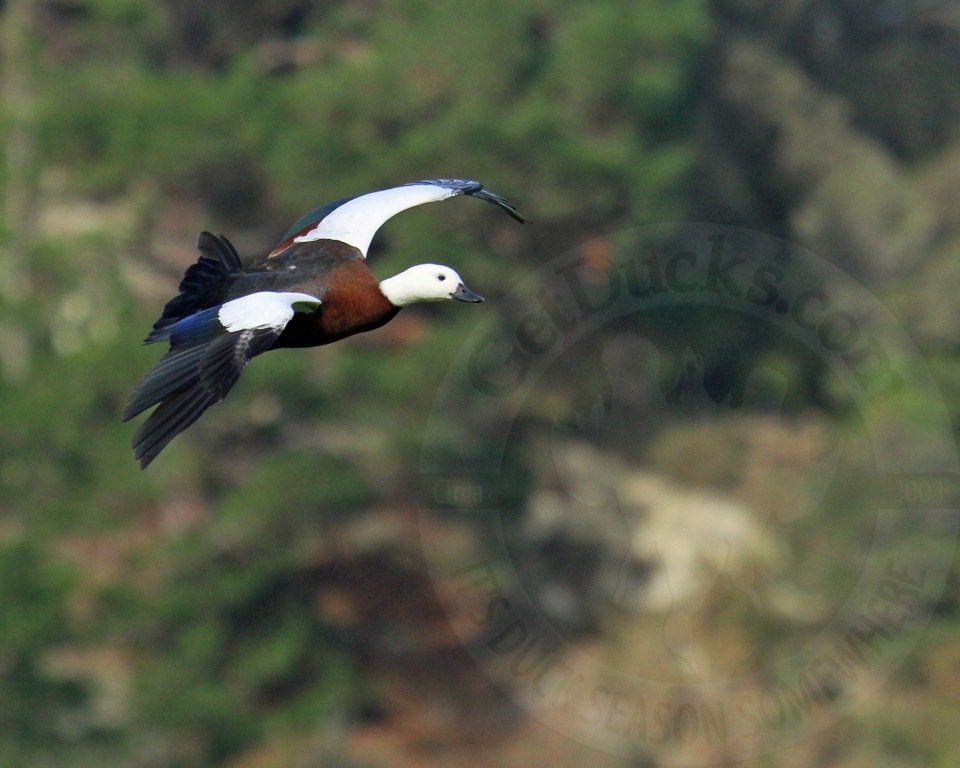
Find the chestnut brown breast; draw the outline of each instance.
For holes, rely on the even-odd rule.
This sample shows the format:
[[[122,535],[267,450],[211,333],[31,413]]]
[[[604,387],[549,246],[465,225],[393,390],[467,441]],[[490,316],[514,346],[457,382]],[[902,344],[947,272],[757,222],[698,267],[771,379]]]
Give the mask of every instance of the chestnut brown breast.
[[[363,260],[341,262],[325,274],[316,289],[316,295],[322,295],[322,305],[317,313],[295,315],[273,347],[306,347],[327,344],[357,333],[368,331],[382,326],[396,315],[399,310],[384,297],[379,287],[379,282],[366,266]]]

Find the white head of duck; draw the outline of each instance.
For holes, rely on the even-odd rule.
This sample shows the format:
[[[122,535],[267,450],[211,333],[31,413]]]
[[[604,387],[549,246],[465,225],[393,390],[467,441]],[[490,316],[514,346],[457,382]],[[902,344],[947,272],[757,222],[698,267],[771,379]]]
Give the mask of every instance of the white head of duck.
[[[483,302],[484,298],[467,288],[457,272],[447,266],[432,264],[421,264],[412,267],[393,277],[383,280],[380,284],[381,293],[396,307],[402,307],[419,302],[454,300],[469,302]]]

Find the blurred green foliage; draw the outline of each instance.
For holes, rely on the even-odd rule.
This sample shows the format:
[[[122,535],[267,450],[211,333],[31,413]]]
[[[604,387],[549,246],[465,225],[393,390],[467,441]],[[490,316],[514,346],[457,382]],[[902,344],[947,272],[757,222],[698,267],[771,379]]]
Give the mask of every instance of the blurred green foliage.
[[[451,261],[494,305],[530,270],[587,239],[650,221],[720,219],[807,238],[897,298],[932,360],[955,424],[959,418],[956,313],[943,322],[928,300],[879,267],[910,251],[931,254],[917,269],[939,285],[957,248],[926,215],[931,198],[901,194],[927,159],[957,139],[949,126],[960,92],[945,46],[917,64],[918,31],[887,40],[868,3],[836,3],[863,13],[850,30],[824,10],[835,43],[795,50],[795,32],[813,23],[763,3],[645,0],[485,2],[152,2],[148,0],[33,2],[28,44],[39,222],[8,222],[4,246],[25,242],[19,263],[31,291],[6,297],[1,327],[0,511],[0,761],[4,766],[125,765],[164,768],[229,764],[265,742],[360,717],[370,702],[362,643],[317,608],[318,591],[337,574],[331,539],[339,524],[381,509],[412,509],[423,492],[417,454],[436,391],[475,317],[431,308],[370,338],[319,351],[277,353],[249,369],[237,391],[141,474],[129,451],[132,427],[117,420],[126,396],[157,354],[137,347],[192,255],[188,238],[201,226],[236,236],[244,253],[265,252],[299,214],[323,201],[408,180],[451,175],[480,179],[515,202],[537,223],[522,230],[479,203],[410,211],[377,239],[371,268],[383,276],[415,261]],[[848,570],[816,573],[822,549],[858,546],[861,499],[853,491],[797,532],[798,563],[812,591],[840,590]],[[768,350],[763,332],[743,321],[731,332],[740,346],[764,350],[837,429],[849,428],[849,403],[833,403],[817,364],[791,348]],[[518,449],[488,499],[519,516],[538,470],[533,458]],[[516,427],[547,430],[577,411],[567,390],[540,392]],[[120,670],[101,670],[96,660],[63,669],[54,663],[65,651],[113,650]],[[858,261],[876,242],[847,224],[874,215],[891,227],[874,262]],[[707,316],[692,315],[681,331],[692,339],[720,335]],[[945,764],[955,752],[944,727],[925,756]],[[628,447],[640,461],[653,436],[639,421]],[[589,381],[596,359],[586,354],[569,365],[574,380]],[[889,730],[890,752],[917,751],[909,736]],[[477,451],[491,450],[498,424],[480,425]],[[850,116],[836,118],[827,88],[852,105]],[[892,106],[883,84],[894,74],[906,80]],[[922,424],[932,405],[914,398],[909,418]],[[912,88],[931,71],[951,88]],[[775,643],[785,624],[750,629]],[[865,39],[863,53],[844,61],[851,39]],[[111,676],[126,681],[123,695],[103,691]],[[957,626],[956,604],[935,628]],[[7,102],[2,118],[8,133],[17,107]],[[391,588],[370,569],[371,591]],[[772,94],[756,83],[766,75],[779,84]],[[120,715],[97,701],[120,698]],[[935,136],[923,130],[930,114],[937,116]]]

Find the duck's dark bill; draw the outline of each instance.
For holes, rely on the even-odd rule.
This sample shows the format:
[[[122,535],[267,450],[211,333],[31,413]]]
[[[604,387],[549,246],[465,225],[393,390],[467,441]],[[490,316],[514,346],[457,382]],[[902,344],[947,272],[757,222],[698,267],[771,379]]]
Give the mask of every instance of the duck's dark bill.
[[[452,298],[460,301],[477,303],[478,302],[483,302],[484,298],[468,289],[462,282],[453,293]]]

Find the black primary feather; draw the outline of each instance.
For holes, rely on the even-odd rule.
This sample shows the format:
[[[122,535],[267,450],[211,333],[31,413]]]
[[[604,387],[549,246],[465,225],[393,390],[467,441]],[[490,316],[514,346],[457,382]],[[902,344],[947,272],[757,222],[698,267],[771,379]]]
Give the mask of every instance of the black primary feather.
[[[168,351],[154,367],[146,373],[131,396],[122,416],[124,422],[128,421],[144,411],[197,381],[200,361],[207,352],[206,345],[191,348]]]
[[[503,209],[514,219],[520,223],[528,223],[528,220],[523,217],[511,203],[501,196],[481,187],[479,190],[465,192],[465,194],[481,199],[496,205]]]
[[[133,440],[134,453],[142,468],[146,467],[175,436],[194,423],[207,409],[223,400],[251,359],[270,348],[282,332],[282,328],[263,328],[226,333],[211,341],[198,346],[172,350],[144,377],[131,397],[123,416],[125,422],[156,403],[160,404],[135,434]]]
[[[409,183],[403,186],[425,184],[441,187],[463,195],[472,196],[496,205],[504,210],[513,218],[520,223],[529,223],[519,212],[516,208],[503,197],[484,188],[481,182],[473,180],[449,178],[436,179],[424,180]]]

